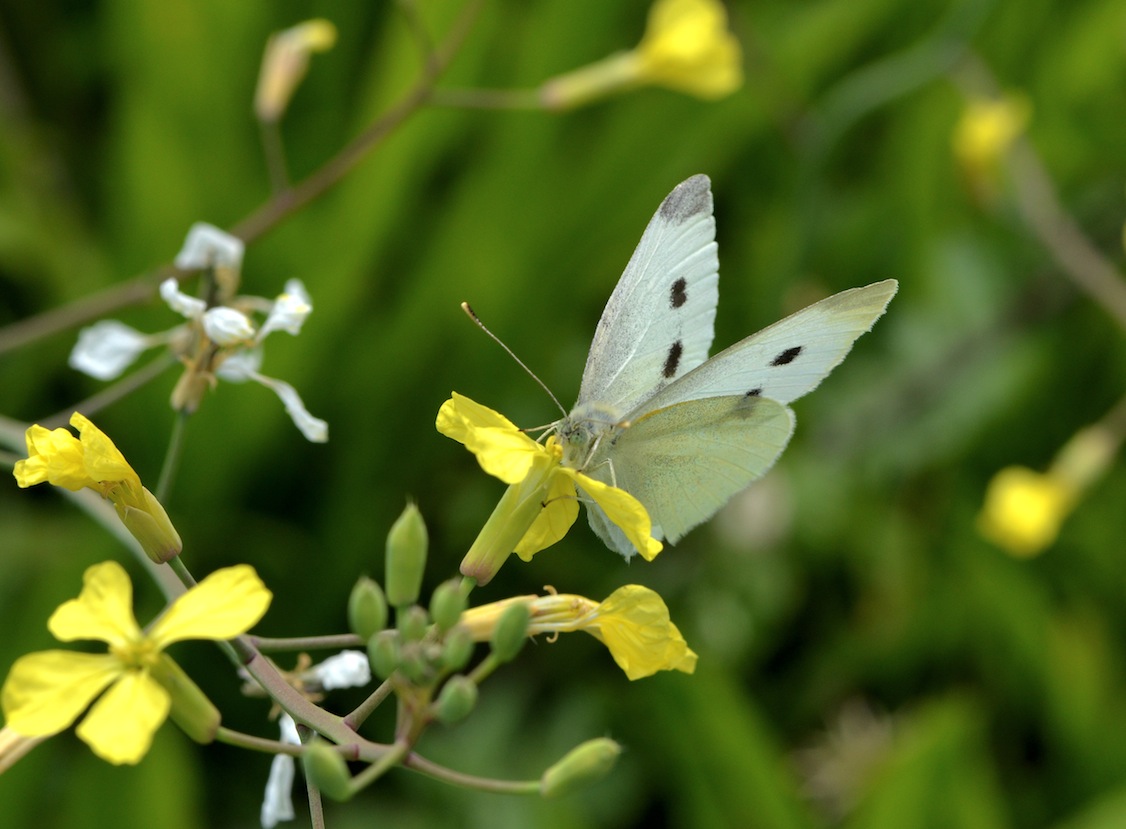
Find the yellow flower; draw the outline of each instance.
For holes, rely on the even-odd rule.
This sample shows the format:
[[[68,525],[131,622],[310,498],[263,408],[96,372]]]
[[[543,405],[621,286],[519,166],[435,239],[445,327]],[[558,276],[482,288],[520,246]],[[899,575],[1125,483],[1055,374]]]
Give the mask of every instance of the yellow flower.
[[[112,561],[88,567],[80,596],[61,605],[49,619],[48,628],[59,641],[100,640],[110,645],[106,655],[56,650],[33,653],[16,660],[0,693],[0,700],[8,729],[27,737],[48,737],[65,729],[101,694],[75,733],[100,757],[114,764],[136,764],[146,753],[156,730],[170,713],[192,738],[203,741],[213,738],[219,715],[195,685],[163,651],[169,644],[188,639],[227,640],[245,632],[264,615],[272,596],[248,564],[216,571],[176,600],[145,634],[132,616],[132,585],[122,566]]]
[[[336,27],[329,21],[322,19],[313,19],[272,35],[268,40],[259,77],[255,100],[255,111],[260,120],[268,122],[277,121],[285,111],[296,88],[307,72],[310,54],[324,52],[334,47],[337,35]]]
[[[122,522],[140,543],[152,560],[160,564],[178,555],[182,548],[181,540],[160,503],[141,483],[139,477],[110,439],[80,413],[74,412],[69,423],[81,433],[79,440],[64,428],[49,430],[36,424],[27,429],[26,440],[29,458],[16,462],[13,472],[19,486],[23,488],[45,482],[74,491],[88,487],[112,502]]]
[[[984,196],[992,196],[1000,170],[1001,163],[1017,138],[1025,131],[1031,115],[1031,105],[1026,97],[1017,94],[995,99],[983,98],[972,99],[968,102],[955,128],[952,141],[954,155],[970,183]]]
[[[600,603],[578,595],[561,594],[517,597],[467,610],[461,620],[477,641],[487,641],[504,610],[513,603],[525,602],[531,612],[528,636],[583,630],[605,644],[616,662],[631,680],[649,676],[661,670],[677,670],[691,674],[695,670],[697,655],[689,648],[676,626],[671,622],[667,607],[658,593],[639,585],[625,585]]]
[[[1054,542],[1064,519],[1070,511],[1077,493],[1072,487],[1055,475],[1040,473],[1024,467],[1010,466],[997,473],[988,486],[983,507],[978,519],[978,528],[983,536],[1014,555],[1021,556],[1032,556],[1041,552]]]
[[[571,108],[622,90],[648,84],[663,86],[705,99],[717,99],[735,92],[743,83],[742,54],[739,42],[728,29],[726,12],[720,0],[657,0],[651,8],[646,32],[636,50],[616,54],[548,81],[540,90],[541,98],[547,107],[555,109]]]
[[[1098,480],[1110,467],[1122,441],[1124,404],[1120,403],[1102,422],[1081,429],[1061,447],[1045,474],[1020,466],[1007,467],[996,474],[988,486],[983,507],[978,519],[978,528],[982,535],[1014,555],[1031,556],[1040,553],[1055,541],[1062,523],[1086,489]]]
[[[600,506],[648,561],[653,559],[663,546],[651,536],[651,523],[645,508],[629,493],[594,479],[578,471],[561,465],[562,451],[553,435],[542,445],[533,440],[500,414],[456,393],[440,409],[436,423],[439,432],[465,445],[477,458],[483,470],[511,485],[461,564],[461,573],[485,585],[512,551],[527,562],[537,552],[561,540],[578,515],[577,489]]]

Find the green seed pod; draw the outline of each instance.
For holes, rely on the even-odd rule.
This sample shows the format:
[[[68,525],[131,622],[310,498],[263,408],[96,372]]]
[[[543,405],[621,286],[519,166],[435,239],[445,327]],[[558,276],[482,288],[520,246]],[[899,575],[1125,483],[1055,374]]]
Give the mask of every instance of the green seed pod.
[[[450,678],[443,686],[439,694],[435,709],[436,718],[441,722],[448,725],[459,721],[468,715],[475,706],[478,696],[478,689],[476,684],[466,676],[458,675]]]
[[[454,627],[459,620],[467,605],[467,601],[460,591],[459,580],[453,579],[442,583],[433,592],[430,603],[430,614],[439,630],[444,632]]]
[[[400,673],[417,686],[426,685],[434,680],[436,672],[435,667],[421,643],[406,643],[402,649],[399,667]]]
[[[374,580],[365,576],[358,579],[349,596],[348,609],[349,626],[353,633],[366,641],[386,626],[388,614],[387,601],[382,589]]]
[[[424,521],[417,507],[413,503],[408,505],[389,531],[386,543],[386,572],[385,585],[387,598],[391,605],[397,608],[412,604],[418,600],[427,556],[428,538]]]
[[[526,639],[530,616],[530,611],[526,603],[521,602],[510,606],[502,613],[493,632],[490,643],[497,658],[502,663],[512,661],[522,648]]]
[[[418,605],[399,610],[398,619],[398,628],[404,643],[421,641],[426,634],[430,623],[429,617],[424,608]]]
[[[382,630],[369,640],[367,649],[369,658],[374,672],[380,679],[386,679],[398,669],[401,657],[401,652],[398,632],[391,630]]]
[[[302,755],[302,763],[306,777],[323,793],[333,800],[342,801],[350,799],[353,793],[351,782],[351,775],[342,756],[327,743],[321,740],[315,740],[307,745]]]
[[[204,745],[213,741],[221,722],[220,712],[176,662],[162,653],[151,670],[151,675],[171,696],[170,717],[190,738]]]
[[[602,778],[613,768],[621,751],[621,745],[609,738],[597,738],[583,743],[571,751],[555,764],[543,773],[540,783],[540,792],[545,797],[554,797],[569,792]]]
[[[446,633],[442,644],[441,665],[446,671],[459,671],[469,662],[475,648],[475,643],[469,630],[462,626],[457,626]]]

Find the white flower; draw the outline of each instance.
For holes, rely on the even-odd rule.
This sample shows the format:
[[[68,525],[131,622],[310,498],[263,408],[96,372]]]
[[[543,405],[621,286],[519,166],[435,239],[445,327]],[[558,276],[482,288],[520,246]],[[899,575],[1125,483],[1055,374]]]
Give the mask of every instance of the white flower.
[[[102,320],[80,331],[78,339],[67,361],[71,367],[97,379],[105,381],[115,379],[146,349],[155,344],[153,339],[130,327],[115,320]]]
[[[296,279],[292,279],[286,282],[285,292],[278,296],[257,336],[257,343],[274,330],[284,330],[292,335],[298,335],[305,320],[313,309],[311,300],[302,282]]]
[[[293,820],[295,816],[291,793],[295,774],[295,762],[293,756],[278,754],[273,757],[260,814],[260,819],[263,829],[273,829],[279,822]],[[279,716],[280,738],[281,742],[293,745],[301,744],[293,719],[284,712]]]
[[[204,331],[211,341],[221,346],[241,345],[250,341],[256,335],[253,325],[248,317],[236,309],[224,306],[218,306],[209,309],[203,314],[202,321]]]
[[[192,225],[181,250],[174,260],[177,267],[183,270],[195,270],[210,267],[227,267],[237,270],[241,269],[245,246],[241,240],[208,223],[198,222]]]
[[[369,660],[366,653],[356,650],[345,650],[327,659],[315,667],[311,671],[325,691],[351,687],[360,687],[371,682],[371,673]]]
[[[162,299],[175,311],[188,319],[198,319],[206,312],[207,306],[203,300],[190,296],[180,291],[178,282],[175,278],[171,277],[161,283],[159,290]]]
[[[310,442],[328,442],[328,426],[327,422],[313,416],[308,412],[296,390],[287,383],[258,373],[262,358],[261,349],[256,348],[237,352],[226,359],[216,370],[216,377],[232,382],[242,382],[252,380],[272,390],[282,401],[287,412],[297,427]]]

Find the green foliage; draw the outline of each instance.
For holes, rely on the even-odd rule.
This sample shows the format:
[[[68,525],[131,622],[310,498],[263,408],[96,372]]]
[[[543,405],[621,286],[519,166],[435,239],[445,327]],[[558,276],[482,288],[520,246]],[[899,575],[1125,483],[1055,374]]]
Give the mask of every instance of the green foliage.
[[[287,278],[302,278],[316,307],[299,338],[271,337],[263,372],[289,381],[332,430],[327,445],[305,443],[268,390],[221,384],[187,424],[185,457],[167,508],[197,573],[251,561],[277,598],[257,632],[271,637],[344,630],[347,598],[409,496],[427,517],[431,584],[450,576],[504,489],[433,427],[438,406],[455,388],[529,428],[557,418],[553,405],[458,309],[463,299],[567,404],[576,392],[593,326],[651,212],[676,182],[702,171],[714,180],[722,280],[716,343],[721,348],[821,295],[894,276],[902,285],[886,316],[821,389],[797,403],[798,433],[774,472],[654,562],[625,566],[579,522],[564,541],[527,564],[512,560],[475,600],[539,591],[544,584],[600,599],[628,581],[658,589],[700,661],[700,671],[628,682],[599,645],[586,637],[529,646],[484,689],[471,718],[423,744],[440,761],[494,777],[535,778],[581,739],[610,735],[625,747],[616,769],[596,786],[552,802],[460,791],[402,771],[328,812],[330,828],[377,825],[483,827],[631,826],[896,829],[940,827],[1106,829],[1126,824],[1126,509],[1126,471],[1116,466],[1079,503],[1052,550],[1033,560],[1014,560],[977,537],[974,521],[992,473],[1014,462],[1042,470],[1075,431],[1102,418],[1126,389],[1121,327],[1067,278],[1021,215],[1006,182],[994,204],[979,201],[950,154],[967,54],[1033,103],[1029,135],[1068,212],[1105,256],[1121,265],[1126,94],[1122,6],[1113,0],[738,1],[729,6],[747,57],[744,89],[714,104],[653,88],[566,114],[422,109],[336,187],[247,248],[243,292],[274,296]],[[171,260],[192,221],[231,226],[254,211],[270,193],[250,101],[268,33],[318,13],[332,18],[341,33],[336,49],[317,57],[282,126],[294,179],[304,178],[401,95],[421,71],[419,50],[392,4],[281,4],[211,0],[84,4],[45,0],[0,10],[10,60],[0,62],[0,325],[78,300]],[[68,733],[48,741],[0,778],[3,825],[77,829],[254,826],[270,760],[219,746],[197,747],[168,725],[140,767],[109,768]],[[44,622],[95,561],[122,557],[117,543],[54,492],[23,491],[0,486],[0,667],[53,644]],[[637,42],[647,4],[544,0],[488,4],[442,86],[523,88]],[[67,368],[74,328],[0,357],[1,413],[30,423],[64,411],[104,386]],[[174,416],[166,404],[177,375],[171,371],[96,417],[146,482],[156,480]],[[264,704],[242,698],[217,652],[175,645],[174,656],[224,714],[224,726],[273,736]],[[178,322],[156,299],[112,315],[149,332]],[[460,4],[420,4],[435,32],[445,31]],[[134,566],[140,619],[162,600]]]

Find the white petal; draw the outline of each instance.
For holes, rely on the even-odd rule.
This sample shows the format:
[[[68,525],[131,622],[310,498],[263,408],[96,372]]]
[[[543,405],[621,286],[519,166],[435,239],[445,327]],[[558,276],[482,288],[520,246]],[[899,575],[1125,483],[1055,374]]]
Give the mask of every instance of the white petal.
[[[313,416],[306,410],[300,397],[292,386],[282,381],[256,374],[251,378],[273,390],[283,402],[287,412],[297,427],[310,442],[328,442],[328,423]]]
[[[253,337],[255,332],[252,323],[246,315],[232,308],[221,306],[208,309],[203,316],[203,325],[205,333],[212,342],[222,346],[230,346],[245,343]]]
[[[224,266],[233,268],[237,270],[241,268],[245,246],[241,240],[210,224],[198,222],[191,227],[181,250],[176,257],[175,264],[179,269],[190,270],[211,267]]]
[[[313,668],[312,672],[326,691],[342,688],[358,687],[368,684],[371,680],[370,664],[366,653],[356,650],[345,650],[327,659]]]
[[[293,279],[286,282],[286,291],[277,298],[272,307],[266,320],[258,333],[257,339],[258,343],[269,333],[275,330],[284,330],[293,335],[299,334],[302,325],[312,310],[312,304],[308,294],[300,280]]]
[[[292,799],[292,789],[295,773],[295,762],[292,756],[278,754],[273,758],[259,818],[263,829],[273,829],[279,822],[294,820],[295,814]],[[288,714],[282,713],[279,719],[281,742],[296,745],[300,744],[294,722]]]
[[[229,356],[220,364],[215,373],[218,378],[231,382],[244,382],[255,378],[261,366],[262,358],[262,349],[247,349],[235,353]]]
[[[169,278],[160,284],[160,295],[172,309],[186,318],[191,319],[198,319],[206,310],[206,303],[202,300],[188,295],[180,291],[178,281],[174,278]]]
[[[67,362],[71,367],[100,380],[112,380],[119,376],[150,344],[149,338],[140,332],[115,320],[103,320],[81,330]]]

